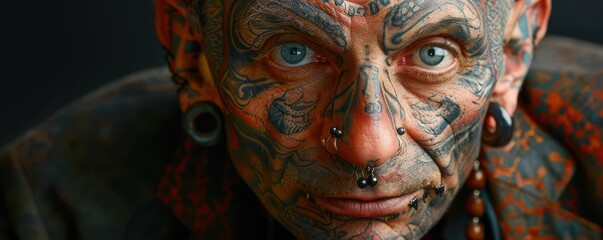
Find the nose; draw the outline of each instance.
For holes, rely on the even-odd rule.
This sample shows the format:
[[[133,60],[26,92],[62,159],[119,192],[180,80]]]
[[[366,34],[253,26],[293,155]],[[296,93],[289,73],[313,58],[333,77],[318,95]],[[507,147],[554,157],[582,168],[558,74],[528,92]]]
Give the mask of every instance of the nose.
[[[396,135],[396,131],[389,117],[384,114],[379,118],[371,118],[361,111],[356,111],[352,117],[355,123],[348,129],[343,130],[343,139],[339,145],[337,154],[346,161],[356,166],[363,167],[369,166],[373,167],[377,167],[383,164],[396,155],[401,147],[400,142]]]
[[[363,167],[369,166],[373,167],[377,167],[383,164],[396,155],[399,151],[401,147],[401,135],[399,137],[393,122],[393,116],[388,110],[385,100],[381,91],[381,81],[378,76],[378,69],[368,67],[366,68],[361,68],[355,83],[356,93],[348,113],[341,116],[342,120],[341,134],[337,149],[337,155],[346,161],[356,166]]]

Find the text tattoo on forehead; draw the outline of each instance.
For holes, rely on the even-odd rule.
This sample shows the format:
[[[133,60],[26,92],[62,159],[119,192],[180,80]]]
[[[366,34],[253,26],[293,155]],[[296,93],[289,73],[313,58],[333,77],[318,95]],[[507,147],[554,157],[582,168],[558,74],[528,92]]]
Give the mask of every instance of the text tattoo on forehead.
[[[389,5],[391,1],[389,0],[373,0],[367,3],[366,7],[354,4],[349,3],[344,0],[322,0],[322,3],[327,4],[333,4],[338,7],[344,10],[345,13],[349,16],[355,16],[360,15],[358,16],[373,15],[379,13],[382,8]],[[366,9],[367,9],[368,7],[368,14]]]

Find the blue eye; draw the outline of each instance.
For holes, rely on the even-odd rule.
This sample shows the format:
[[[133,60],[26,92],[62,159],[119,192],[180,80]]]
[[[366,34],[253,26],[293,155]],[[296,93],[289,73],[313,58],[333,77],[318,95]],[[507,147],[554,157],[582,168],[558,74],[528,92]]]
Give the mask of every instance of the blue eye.
[[[428,46],[430,45],[422,47],[419,49],[419,54],[421,61],[425,64],[429,66],[436,66],[441,63],[443,62],[443,61],[447,56],[448,51],[446,49],[434,46]]]
[[[434,44],[427,44],[415,49],[412,55],[412,64],[419,67],[430,70],[438,71],[448,69],[452,67],[457,66],[457,59],[456,55],[450,52],[449,48],[440,47]],[[451,48],[456,49],[456,45],[450,43]]]
[[[299,64],[302,60],[304,60],[307,54],[307,49],[303,44],[297,43],[285,43],[281,45],[280,54],[281,58],[287,63],[293,65]]]
[[[320,62],[324,60],[310,48],[304,44],[296,42],[286,42],[281,44],[280,44],[271,52],[271,56],[274,61],[280,65],[286,67],[296,67],[305,65],[312,62]]]

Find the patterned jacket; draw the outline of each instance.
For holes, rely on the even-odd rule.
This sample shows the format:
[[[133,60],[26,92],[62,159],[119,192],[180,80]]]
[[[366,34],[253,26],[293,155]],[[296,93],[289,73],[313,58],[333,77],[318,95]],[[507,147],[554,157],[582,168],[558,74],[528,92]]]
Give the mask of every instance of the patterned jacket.
[[[15,140],[0,151],[0,239],[202,239],[279,238],[286,233],[265,213],[253,194],[237,176],[225,152],[223,142],[211,149],[196,147],[180,134],[178,101],[175,86],[170,80],[170,74],[166,67],[138,73],[115,82],[70,105]],[[603,47],[566,38],[548,38],[542,43],[524,86],[515,120],[516,126],[512,143],[505,149],[483,149],[481,161],[487,172],[488,190],[497,218],[501,237],[508,239],[601,239],[603,222]]]

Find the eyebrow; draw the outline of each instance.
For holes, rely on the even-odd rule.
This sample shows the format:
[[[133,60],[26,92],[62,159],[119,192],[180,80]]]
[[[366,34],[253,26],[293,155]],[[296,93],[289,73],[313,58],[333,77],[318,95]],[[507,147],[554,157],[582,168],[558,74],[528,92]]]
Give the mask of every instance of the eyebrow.
[[[267,3],[263,4],[258,1],[250,7],[258,8],[255,12],[245,18],[251,20],[261,18],[270,22],[272,26],[287,29],[292,29],[299,32],[320,42],[329,45],[334,45],[338,48],[343,51],[347,50],[348,46],[348,38],[343,26],[334,18],[319,8],[304,1],[269,0]],[[292,14],[286,13],[289,10]],[[296,17],[291,17],[293,13]]]
[[[482,29],[484,24],[479,13],[475,12],[466,13],[457,6],[449,2],[445,2],[440,4],[431,4],[421,11],[405,19],[395,15],[401,12],[400,5],[396,6],[389,12],[384,20],[382,32],[382,46],[387,54],[404,48],[418,40],[431,36],[448,36],[458,41],[465,46],[469,55],[474,55],[481,54],[483,50],[482,44],[485,40],[485,31]],[[430,22],[425,20],[433,16],[434,12],[438,11],[443,12],[442,8],[448,7],[455,7],[459,10],[447,12],[441,17],[437,17]]]

